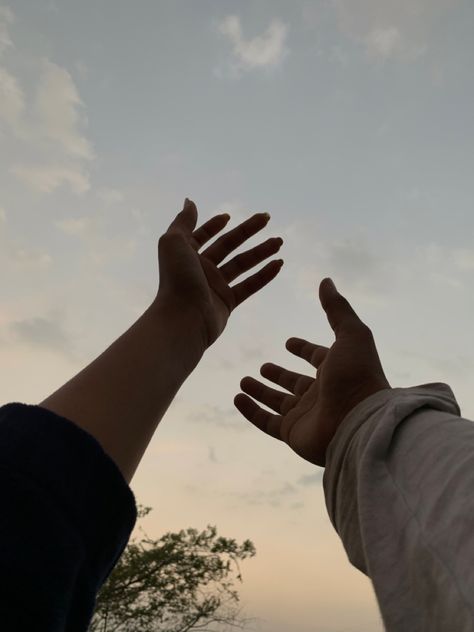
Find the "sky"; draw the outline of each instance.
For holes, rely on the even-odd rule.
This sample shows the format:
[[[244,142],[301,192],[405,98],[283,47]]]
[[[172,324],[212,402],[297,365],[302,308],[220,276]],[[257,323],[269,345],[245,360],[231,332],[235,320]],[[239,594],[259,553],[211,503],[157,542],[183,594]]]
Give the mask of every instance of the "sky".
[[[474,330],[474,225],[472,176],[474,164],[474,4],[469,0],[261,0],[257,2],[126,0],[0,0],[0,384],[1,402],[39,403],[97,356],[139,317],[155,297],[158,285],[157,242],[188,196],[196,202],[201,222],[217,213],[230,212],[232,228],[255,212],[268,211],[273,217],[265,230],[248,242],[246,248],[270,236],[282,236],[284,268],[274,282],[236,310],[223,334],[184,385],[160,425],[130,485],[138,502],[154,510],[137,524],[155,539],[166,531],[214,524],[222,536],[253,540],[258,555],[242,564],[241,604],[259,632],[381,632],[382,626],[370,580],[350,565],[325,510],[321,468],[313,466],[248,423],[232,405],[243,375],[259,376],[259,368],[267,360],[310,375],[311,368],[285,350],[285,339],[295,335],[329,347],[334,338],[318,299],[319,282],[329,275],[372,330],[389,383],[398,388],[443,381],[452,387],[464,417],[474,420]]]

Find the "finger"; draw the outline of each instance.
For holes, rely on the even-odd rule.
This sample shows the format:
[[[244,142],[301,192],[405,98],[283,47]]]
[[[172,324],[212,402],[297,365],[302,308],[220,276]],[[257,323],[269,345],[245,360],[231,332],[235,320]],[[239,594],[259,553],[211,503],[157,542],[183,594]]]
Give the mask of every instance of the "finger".
[[[249,397],[243,393],[239,393],[234,399],[234,404],[239,411],[245,418],[262,431],[277,439],[281,440],[280,431],[282,417],[268,412],[260,407]]]
[[[235,257],[227,263],[221,266],[220,270],[227,282],[230,283],[242,274],[272,255],[279,251],[284,241],[280,238],[271,238],[261,244]]]
[[[296,395],[301,395],[308,390],[314,381],[314,378],[295,372],[290,371],[278,365],[271,363],[266,363],[259,369],[262,376]]]
[[[245,300],[268,284],[280,271],[283,264],[283,260],[275,260],[270,262],[263,268],[261,270],[235,286],[231,287],[234,295],[236,307]]]
[[[202,254],[216,265],[223,261],[229,254],[243,243],[249,238],[265,227],[268,222],[270,217],[268,213],[258,213],[242,223],[238,226],[221,237],[201,254]]]
[[[296,398],[292,395],[290,395],[269,387],[257,380],[251,377],[244,377],[239,384],[242,391],[270,408],[280,414],[285,414],[293,407],[296,402]]]
[[[195,203],[187,198],[185,198],[183,209],[175,218],[167,230],[176,229],[188,234],[192,232],[196,225],[198,215]]]
[[[315,368],[319,368],[329,350],[328,348],[321,345],[317,345],[306,340],[294,337],[291,338],[286,341],[286,347],[288,351],[312,364]]]
[[[230,217],[228,214],[222,214],[213,217],[192,233],[193,247],[197,250],[221,231],[229,221]]]
[[[352,331],[366,325],[360,319],[346,298],[339,294],[334,284],[330,278],[326,278],[321,281],[319,288],[319,296],[321,304],[327,316],[330,325],[337,337],[343,331]]]

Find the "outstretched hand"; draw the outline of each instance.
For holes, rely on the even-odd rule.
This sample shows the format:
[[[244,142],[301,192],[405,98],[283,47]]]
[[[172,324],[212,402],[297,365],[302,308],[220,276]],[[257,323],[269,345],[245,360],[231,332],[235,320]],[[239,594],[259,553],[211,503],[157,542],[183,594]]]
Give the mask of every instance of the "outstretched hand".
[[[197,209],[194,203],[186,198],[183,210],[179,213],[159,241],[159,262],[160,280],[157,298],[163,298],[176,309],[177,314],[182,311],[193,314],[202,332],[204,350],[216,340],[224,329],[231,313],[236,307],[271,281],[280,271],[283,260],[273,260],[260,270],[243,281],[231,287],[229,284],[242,274],[250,270],[280,249],[283,242],[282,238],[271,238],[251,249],[238,255],[219,267],[223,260],[237,248],[267,225],[270,216],[266,213],[258,213],[223,235],[202,252],[198,252],[201,247],[223,230],[230,218],[227,214],[215,216],[196,229]]]
[[[298,338],[290,338],[285,345],[288,351],[310,363],[316,370],[316,378],[297,373],[268,362],[261,367],[261,376],[286,389],[287,393],[274,389],[251,377],[243,378],[240,385],[244,392],[237,395],[234,400],[235,405],[245,418],[266,433],[287,443],[294,451],[305,459],[319,466],[325,466],[327,448],[343,419],[359,402],[377,391],[391,388],[385,376],[371,331],[359,318],[347,300],[338,293],[331,280],[327,278],[321,282],[319,289],[320,300],[336,339],[330,348]],[[277,413],[273,414],[257,405],[249,395]]]

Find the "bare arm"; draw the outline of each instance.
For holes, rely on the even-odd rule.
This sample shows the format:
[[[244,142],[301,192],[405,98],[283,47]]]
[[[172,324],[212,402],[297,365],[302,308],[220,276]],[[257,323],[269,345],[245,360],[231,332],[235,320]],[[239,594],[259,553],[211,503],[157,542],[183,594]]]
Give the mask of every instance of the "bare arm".
[[[155,301],[132,326],[89,365],[38,405],[69,419],[93,435],[118,466],[127,482],[131,480],[159,422],[182,384],[197,365],[205,351],[221,334],[233,309],[272,280],[282,267],[274,260],[250,277],[230,288],[230,282],[279,250],[282,239],[271,239],[235,257],[221,267],[217,267],[229,254],[267,224],[269,217],[262,213],[255,215],[218,239],[202,253],[197,253],[202,245],[220,232],[228,221],[229,216],[217,215],[195,231],[197,208],[189,201],[159,242],[160,287]]]
[[[179,389],[202,356],[197,325],[184,313],[179,319],[158,299],[134,324],[90,364],[43,401],[39,405],[69,419],[94,436],[118,466],[127,482],[130,482],[158,425]]]

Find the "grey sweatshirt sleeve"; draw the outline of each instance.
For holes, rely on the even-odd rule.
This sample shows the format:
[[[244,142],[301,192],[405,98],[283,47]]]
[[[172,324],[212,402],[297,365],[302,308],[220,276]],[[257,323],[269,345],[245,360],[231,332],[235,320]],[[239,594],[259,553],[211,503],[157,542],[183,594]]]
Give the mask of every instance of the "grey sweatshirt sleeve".
[[[442,383],[431,383],[413,387],[379,391],[358,404],[345,418],[328,447],[323,483],[329,517],[339,535],[351,563],[371,579],[387,632],[474,632],[474,423],[460,417],[460,410],[450,386]]]

